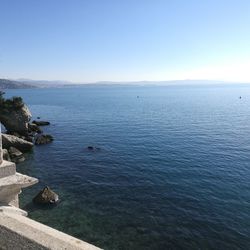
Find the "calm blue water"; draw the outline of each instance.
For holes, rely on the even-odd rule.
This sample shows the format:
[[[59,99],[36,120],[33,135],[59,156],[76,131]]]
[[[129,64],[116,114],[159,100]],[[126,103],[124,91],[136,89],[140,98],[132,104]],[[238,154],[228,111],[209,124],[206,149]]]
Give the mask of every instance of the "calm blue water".
[[[38,116],[51,122],[51,126],[45,128],[46,132],[54,135],[55,141],[50,145],[35,147],[33,154],[27,155],[27,161],[18,165],[19,171],[40,178],[39,184],[24,191],[21,197],[21,207],[28,210],[30,217],[106,249],[250,249],[250,87],[243,86],[171,87],[161,87],[90,86],[78,88],[14,90],[7,91],[7,95],[21,95],[32,110],[34,118]],[[34,207],[30,202],[36,193],[47,184],[60,195],[61,203],[52,209]],[[90,144],[101,148],[100,152],[89,152],[85,149]]]

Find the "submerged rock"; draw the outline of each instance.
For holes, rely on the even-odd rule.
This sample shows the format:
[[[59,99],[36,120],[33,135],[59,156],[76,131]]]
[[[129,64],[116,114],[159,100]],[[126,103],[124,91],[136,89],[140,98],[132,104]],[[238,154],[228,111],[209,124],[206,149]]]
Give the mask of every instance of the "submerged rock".
[[[3,134],[2,135],[2,142],[3,148],[8,149],[11,147],[15,147],[16,148],[22,152],[30,151],[33,147],[33,143],[27,141],[17,137],[13,135]]]
[[[25,157],[24,157],[22,152],[17,149],[13,147],[10,147],[8,151],[10,157],[12,162],[18,163],[21,162],[25,160]]]
[[[38,136],[35,138],[35,143],[36,145],[40,145],[47,144],[53,141],[55,139],[50,135],[47,134],[43,134]]]
[[[59,200],[59,196],[47,186],[42,190],[33,198],[33,202],[40,204],[53,204],[58,202]]]
[[[38,126],[43,126],[50,125],[50,122],[46,121],[38,121],[34,120],[32,123],[37,125]]]
[[[86,148],[90,151],[100,151],[101,149],[99,147],[89,146]]]

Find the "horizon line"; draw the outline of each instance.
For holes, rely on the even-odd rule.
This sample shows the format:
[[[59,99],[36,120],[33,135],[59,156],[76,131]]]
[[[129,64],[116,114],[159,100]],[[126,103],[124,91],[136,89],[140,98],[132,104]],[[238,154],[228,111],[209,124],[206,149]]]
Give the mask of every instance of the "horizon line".
[[[207,79],[181,79],[161,80],[130,80],[126,81],[120,80],[117,81],[113,80],[104,80],[90,81],[86,81],[82,82],[82,81],[62,80],[50,80],[40,79],[20,78],[15,79],[11,78],[0,78],[3,79],[21,82],[41,82],[48,83],[69,84],[94,84],[105,83],[103,84],[111,83],[122,84],[126,83],[130,84],[135,83],[162,83],[181,82],[207,82],[216,83],[214,82],[221,83],[229,83],[246,84],[250,84],[250,81],[231,80],[227,80]]]

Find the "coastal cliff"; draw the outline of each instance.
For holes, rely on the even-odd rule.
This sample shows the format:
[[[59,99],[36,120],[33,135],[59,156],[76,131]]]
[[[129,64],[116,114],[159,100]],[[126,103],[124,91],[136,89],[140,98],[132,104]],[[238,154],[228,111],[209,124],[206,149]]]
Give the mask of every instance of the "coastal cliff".
[[[12,159],[10,160],[16,163],[24,160],[24,156],[22,154],[28,151],[32,150],[34,145],[46,144],[53,141],[53,137],[50,135],[43,134],[43,132],[39,126],[39,124],[45,125],[49,125],[51,123],[43,121],[40,121],[40,123],[35,121],[31,122],[32,115],[27,105],[23,101],[21,97],[13,97],[9,99],[4,99],[4,92],[0,91],[0,121],[6,129],[6,134],[2,134],[3,147],[5,150],[5,155],[4,153],[5,160]]]
[[[17,133],[21,135],[26,136],[28,135],[28,124],[32,116],[27,106],[23,103],[21,98],[15,97],[17,98],[13,98],[10,100],[3,100],[3,98],[2,97],[2,102],[0,104],[0,120],[1,122],[9,133]]]

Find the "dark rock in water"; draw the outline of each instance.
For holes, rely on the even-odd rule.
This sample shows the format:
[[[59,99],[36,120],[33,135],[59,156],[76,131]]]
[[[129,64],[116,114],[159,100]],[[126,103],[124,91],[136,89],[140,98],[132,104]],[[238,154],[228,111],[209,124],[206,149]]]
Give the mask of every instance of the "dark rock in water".
[[[89,146],[86,148],[90,151],[100,151],[101,149],[99,147]]]
[[[54,140],[52,136],[47,134],[43,134],[38,136],[37,136],[35,140],[35,144],[38,145],[48,144],[49,143],[53,141]]]
[[[40,117],[37,117],[37,119],[40,119]]]
[[[29,133],[37,133],[41,134],[42,132],[42,131],[37,124],[31,123],[29,123],[28,126]]]
[[[2,134],[2,142],[3,148],[8,149],[11,147],[15,147],[16,148],[22,152],[30,151],[33,147],[33,143],[27,141],[12,135],[4,134]]]
[[[7,149],[2,149],[3,157],[3,159],[7,161],[11,161],[11,158],[10,157]]]
[[[50,125],[50,122],[46,121],[38,121],[34,120],[32,123],[37,125],[38,126],[43,126]]]
[[[58,202],[59,200],[59,199],[58,195],[47,186],[42,190],[33,198],[33,202],[40,204],[54,204]]]
[[[13,147],[10,147],[8,151],[10,157],[12,162],[18,163],[24,161],[25,159],[22,152],[17,149]]]

